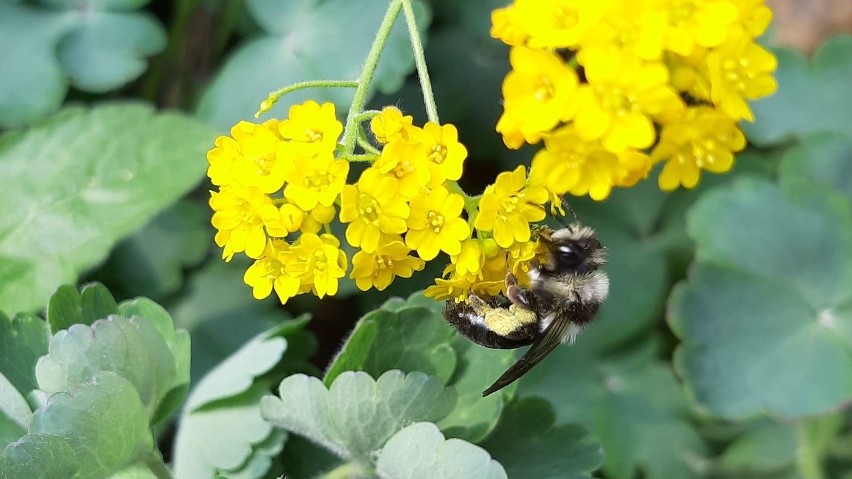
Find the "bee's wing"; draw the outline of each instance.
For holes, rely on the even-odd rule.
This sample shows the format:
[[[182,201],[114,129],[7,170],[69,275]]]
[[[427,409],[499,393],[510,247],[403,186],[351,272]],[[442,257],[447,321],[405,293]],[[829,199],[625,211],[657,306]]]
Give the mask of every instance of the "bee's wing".
[[[562,343],[569,329],[571,321],[569,315],[560,315],[553,320],[541,338],[531,346],[529,350],[508,369],[488,388],[482,394],[483,398],[507,386],[515,381],[525,374],[534,366],[538,363],[554,349]]]

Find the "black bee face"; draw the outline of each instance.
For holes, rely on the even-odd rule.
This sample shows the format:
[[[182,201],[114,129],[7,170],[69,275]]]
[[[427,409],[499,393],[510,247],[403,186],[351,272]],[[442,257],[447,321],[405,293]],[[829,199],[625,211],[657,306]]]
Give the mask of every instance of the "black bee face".
[[[606,262],[606,251],[590,228],[575,224],[563,229],[555,231],[550,235],[540,237],[547,251],[543,258],[539,262],[538,268],[540,272],[553,275],[574,274],[584,274],[596,270]]]

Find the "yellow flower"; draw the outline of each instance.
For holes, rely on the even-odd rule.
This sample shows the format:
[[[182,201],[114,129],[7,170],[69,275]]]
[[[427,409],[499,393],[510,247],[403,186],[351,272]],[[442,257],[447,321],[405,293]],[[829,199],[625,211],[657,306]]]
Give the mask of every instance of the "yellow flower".
[[[406,223],[410,210],[403,197],[398,194],[398,180],[383,175],[376,168],[368,168],[362,174],[356,186],[346,185],[342,193],[341,204],[340,221],[344,223],[352,223],[347,227],[345,235],[348,243],[369,253],[375,252],[382,234],[400,234],[406,231]]]
[[[387,106],[377,115],[372,118],[370,122],[370,127],[377,141],[384,144],[397,140],[407,141],[413,131],[419,129],[412,126],[413,117],[409,115],[403,116],[402,112],[397,108],[392,106]]]
[[[463,275],[471,274],[476,275],[480,273],[482,269],[485,260],[485,256],[479,239],[475,238],[467,238],[461,245],[461,250],[459,254],[451,258],[452,263],[455,264],[455,269],[458,274]]]
[[[590,84],[581,86],[577,94],[580,105],[575,120],[576,132],[585,142],[600,139],[604,149],[617,153],[629,148],[642,149],[653,145],[656,136],[652,118],[669,121],[682,115],[683,104],[676,92],[669,86],[667,70],[660,64],[643,64],[636,60],[618,65],[604,62],[586,64],[586,74]]]
[[[255,261],[247,270],[244,276],[244,282],[252,288],[252,292],[255,299],[265,299],[274,289],[279,299],[282,304],[299,292],[300,282],[298,278],[286,273],[286,265],[290,263],[293,258],[289,243],[279,240],[273,240],[268,243],[263,257]]]
[[[548,195],[545,189],[539,185],[528,185],[524,166],[520,166],[512,172],[504,172],[499,174],[494,184],[487,187],[479,203],[479,212],[476,217],[474,226],[477,230],[485,232],[493,232],[493,237],[497,244],[503,248],[508,248],[514,242],[525,242],[530,240],[530,232],[529,223],[543,220],[545,216],[545,209],[542,205],[547,201]]]
[[[372,287],[382,291],[389,286],[395,277],[410,278],[414,271],[421,271],[425,264],[424,260],[408,255],[411,249],[406,246],[398,235],[388,236],[380,241],[375,252],[369,253],[362,251],[357,252],[352,259],[353,270],[349,277],[355,280],[357,286],[360,290],[365,291]]]
[[[269,197],[265,195],[257,188],[248,188],[237,184],[233,184],[222,188],[219,192],[211,192],[209,203],[214,212],[211,222],[218,231],[215,236],[216,244],[223,248],[223,258],[229,262],[235,253],[244,251],[251,258],[258,258],[263,254],[267,238],[264,228],[269,228],[279,235],[282,229],[286,231],[286,227],[281,223],[279,210],[274,205]]]
[[[720,0],[656,0],[648,7],[663,13],[666,17],[664,37],[664,44],[666,49],[684,56],[690,55],[695,46],[708,47],[715,47],[724,42],[737,17],[738,13],[735,2]]]
[[[286,267],[289,275],[299,278],[301,284],[300,291],[310,290],[320,298],[338,293],[338,280],[345,276],[348,265],[346,255],[339,247],[341,243],[332,235],[328,234],[318,235],[311,233],[303,233],[291,249],[293,256]]]
[[[231,137],[225,136],[220,136],[215,139],[214,148],[208,151],[207,158],[209,164],[207,174],[213,184],[217,186],[223,186],[231,184],[234,180],[233,169],[234,164],[240,156],[240,150],[239,143]],[[232,135],[240,126],[243,122],[241,122],[232,128]]]
[[[529,37],[527,44],[532,47],[549,49],[560,48],[573,48],[577,46],[588,32],[597,26],[601,17],[606,11],[611,2],[607,0],[516,0],[514,4],[514,17],[518,25]]]
[[[652,159],[657,162],[666,161],[658,180],[660,188],[664,190],[672,190],[681,185],[687,188],[692,188],[698,183],[701,168],[716,173],[724,173],[731,169],[734,159],[733,152],[742,150],[745,146],[745,137],[734,121],[719,112],[708,107],[689,108],[683,122],[665,126],[659,143],[652,153]]]
[[[578,81],[576,72],[557,55],[546,51],[535,50],[524,47],[516,47],[511,50],[510,59],[513,69],[506,77],[503,84],[503,93],[505,110],[497,125],[497,131],[503,134],[506,145],[512,149],[520,146],[520,138],[531,144],[538,142],[543,133],[548,132],[561,121],[567,121],[574,116],[577,106],[576,97]]]
[[[650,61],[660,60],[663,49],[663,36],[665,17],[658,9],[648,8],[653,0],[621,0],[613,2],[612,9],[601,20],[598,25],[585,36],[578,52],[578,60],[583,64],[599,60],[589,60],[590,57],[615,58],[627,55]]]
[[[319,233],[325,225],[331,223],[334,219],[336,214],[336,210],[334,206],[327,206],[318,205],[305,215],[299,229],[303,233]]]
[[[455,269],[455,265],[449,264],[445,270],[442,278],[437,278],[434,285],[427,287],[424,292],[424,296],[432,298],[438,301],[443,301],[452,299],[456,301],[462,301],[466,299],[476,279],[475,275],[457,275],[454,273]]]
[[[754,121],[752,112],[745,100],[759,98],[773,93],[777,88],[777,83],[772,74],[778,65],[774,55],[747,38],[741,37],[724,44],[708,54],[707,59],[710,81],[711,97],[714,103],[727,115],[735,120],[745,119],[749,121]]]
[[[458,140],[458,133],[455,126],[449,124],[442,126],[431,122],[427,122],[417,140],[427,148],[428,154],[428,166],[431,173],[430,187],[437,187],[446,180],[456,181],[462,176],[463,162],[467,156],[467,149]]]
[[[558,197],[566,193],[581,196],[588,194],[592,199],[602,200],[608,197],[613,186],[619,183],[620,179],[640,169],[642,174],[646,173],[647,162],[634,156],[635,150],[626,150],[620,154],[616,154],[603,148],[598,141],[585,141],[579,137],[572,126],[561,128],[545,139],[545,148],[537,152],[533,158],[530,173],[530,184],[543,186],[552,196]],[[623,156],[624,162],[619,158]]]
[[[318,204],[326,207],[331,206],[343,189],[349,169],[349,162],[342,160],[335,160],[331,152],[325,152],[313,157],[301,157],[297,159],[295,169],[286,176],[287,184],[284,191],[284,196],[305,211],[313,210]]]
[[[466,221],[460,217],[464,204],[464,200],[460,195],[450,193],[443,185],[429,192],[422,192],[411,200],[411,213],[408,219],[408,225],[409,229],[406,235],[406,243],[410,248],[415,249],[421,258],[428,261],[436,257],[439,251],[443,251],[451,255],[458,255],[461,250],[461,241],[469,237],[470,230]]]
[[[310,156],[320,153],[333,153],[337,145],[337,140],[343,130],[342,124],[336,119],[334,103],[326,103],[320,105],[313,100],[309,100],[302,104],[292,106],[289,111],[288,118],[281,122],[278,129],[281,136],[286,140],[290,140],[292,145],[301,153]]]
[[[738,21],[739,27],[743,29],[742,33],[753,38],[757,37],[763,34],[767,28],[772,18],[772,12],[769,7],[764,4],[764,0],[739,0],[734,3],[738,10]]]
[[[425,144],[418,142],[411,142],[395,140],[386,145],[383,149],[380,156],[372,166],[382,173],[397,180],[399,193],[404,198],[409,199],[416,195],[429,183],[431,176],[430,170],[427,166],[429,151]]]
[[[491,13],[492,26],[490,34],[493,38],[499,39],[508,45],[513,46],[523,45],[529,36],[523,30],[515,17],[513,5],[503,8],[498,8]]]

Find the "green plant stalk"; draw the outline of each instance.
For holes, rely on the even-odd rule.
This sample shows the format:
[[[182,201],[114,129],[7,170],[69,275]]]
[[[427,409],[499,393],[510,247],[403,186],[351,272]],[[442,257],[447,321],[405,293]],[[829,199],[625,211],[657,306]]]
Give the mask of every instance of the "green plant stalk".
[[[361,124],[356,119],[364,109],[371,84],[380,56],[385,46],[394,23],[402,8],[402,0],[391,0],[390,4],[367,56],[357,82],[357,86],[347,116],[346,124],[341,142],[343,155],[351,155],[354,151],[358,135],[357,131]]]
[[[257,112],[255,113],[254,117],[257,118],[261,115],[269,110],[279,99],[285,95],[298,90],[309,88],[358,88],[358,82],[345,80],[311,80],[292,84],[270,93],[266,99],[262,101]]]
[[[826,456],[844,422],[842,414],[830,414],[802,420],[797,425],[797,438],[799,447],[796,453],[796,465],[799,473],[805,479],[823,479],[827,477],[823,464]]]
[[[428,119],[429,121],[440,124],[437,112],[436,104],[431,86],[431,82],[426,64],[424,51],[411,2],[411,0],[403,0],[403,9],[406,22],[408,29],[417,71]]]

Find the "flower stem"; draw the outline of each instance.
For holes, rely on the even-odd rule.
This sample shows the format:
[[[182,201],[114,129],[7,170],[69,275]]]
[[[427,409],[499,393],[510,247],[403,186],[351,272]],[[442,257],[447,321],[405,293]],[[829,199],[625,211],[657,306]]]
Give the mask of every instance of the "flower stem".
[[[403,8],[405,18],[408,29],[419,80],[424,100],[428,120],[435,123],[440,123],[437,112],[436,104],[432,90],[431,83],[425,59],[424,51],[411,2],[411,0],[403,0]]]
[[[346,124],[341,142],[343,154],[351,154],[354,150],[358,136],[357,131],[361,124],[356,121],[357,116],[362,112],[365,106],[375,70],[394,23],[402,7],[402,0],[391,0],[390,4],[365,61],[363,66],[347,117]]]
[[[262,101],[257,112],[253,115],[257,118],[261,115],[266,112],[283,96],[287,94],[301,89],[318,87],[321,88],[358,88],[358,82],[345,80],[311,80],[292,84],[270,93],[266,99]]]

